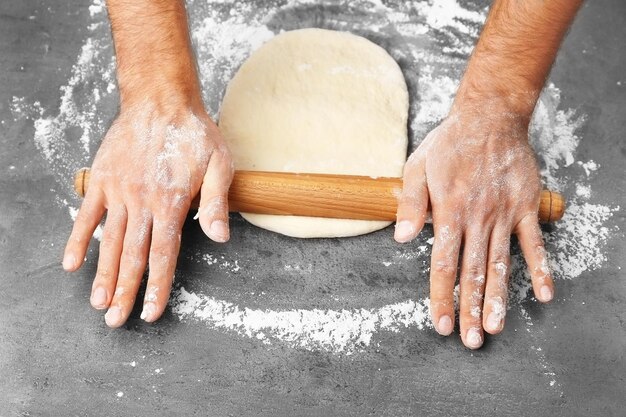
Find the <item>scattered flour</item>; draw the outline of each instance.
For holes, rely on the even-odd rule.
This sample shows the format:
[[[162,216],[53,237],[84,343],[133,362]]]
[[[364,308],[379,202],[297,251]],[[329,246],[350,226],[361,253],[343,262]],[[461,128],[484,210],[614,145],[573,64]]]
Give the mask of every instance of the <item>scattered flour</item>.
[[[381,42],[396,60],[402,61],[411,92],[411,143],[414,148],[447,113],[463,70],[486,15],[486,10],[471,10],[460,5],[457,0],[423,1],[393,1],[373,0],[339,1],[288,0],[263,2],[261,6],[246,2],[189,0],[188,4],[192,37],[197,53],[205,102],[210,114],[216,117],[226,83],[249,54],[274,35],[277,16],[304,7],[320,7],[323,27],[352,31]],[[618,208],[591,201],[590,182],[600,167],[593,161],[575,161],[580,138],[577,134],[586,117],[573,109],[562,108],[560,90],[553,84],[547,85],[536,108],[530,132],[531,141],[540,158],[543,180],[547,187],[565,193],[569,199],[565,217],[545,233],[550,263],[556,279],[574,279],[603,266],[607,259],[604,250],[612,231],[606,224]],[[93,20],[88,27],[90,34],[82,47],[67,83],[60,88],[59,109],[44,108],[38,100],[28,104],[24,98],[14,97],[12,107],[14,119],[30,118],[34,126],[34,143],[60,184],[59,192],[73,197],[71,178],[78,168],[88,165],[110,121],[110,106],[116,102],[115,65],[103,0],[93,0],[88,9]],[[350,353],[368,347],[378,330],[398,331],[407,327],[425,328],[431,326],[428,316],[428,299],[404,301],[369,309],[338,310],[256,310],[181,288],[172,293],[171,307],[181,320],[191,319],[200,320],[212,328],[230,330],[266,343],[280,342],[295,347]],[[517,249],[512,260],[511,293],[507,308],[518,308],[530,331],[532,321],[521,304],[529,299],[530,286],[523,259]],[[433,242],[431,238],[422,245],[401,251],[382,263],[386,267],[426,258]],[[201,257],[209,266],[216,265],[229,273],[240,271],[238,261],[207,254]],[[322,9],[326,5],[343,5],[348,10],[364,10],[362,18],[350,20]],[[57,197],[59,204],[66,206],[73,220],[77,214],[76,204]],[[285,270],[302,274],[307,270],[285,265]],[[555,384],[552,372],[546,370],[551,386]],[[93,236],[100,239],[102,231],[100,227]]]
[[[302,309],[282,311],[264,310],[255,310],[238,306],[232,303],[201,294],[190,292],[181,287],[172,297],[172,311],[182,319],[189,318],[203,321],[215,328],[227,329],[269,344],[273,340],[280,340],[290,346],[309,349],[321,349],[330,351],[350,353],[369,345],[375,333],[382,330],[395,331],[412,326],[419,328],[430,327],[428,316],[428,299],[420,302],[409,300],[375,309],[334,310]]]
[[[238,260],[226,260],[224,255],[218,256],[206,253],[201,255],[202,260],[206,262],[209,265],[213,265],[217,264],[220,269],[224,269],[234,273],[238,272],[241,268]]]
[[[591,175],[592,172],[596,171],[599,167],[599,165],[592,160],[591,160],[584,163],[582,161],[578,161],[578,164],[584,169],[587,176]]]

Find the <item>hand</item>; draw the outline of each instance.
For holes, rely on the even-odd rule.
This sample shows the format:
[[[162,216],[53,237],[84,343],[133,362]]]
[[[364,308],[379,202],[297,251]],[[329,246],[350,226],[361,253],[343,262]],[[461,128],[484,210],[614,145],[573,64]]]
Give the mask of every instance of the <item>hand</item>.
[[[146,265],[149,265],[149,274],[141,318],[149,322],[157,320],[163,313],[169,297],[181,240],[181,231],[193,197],[201,190],[200,223],[206,234],[216,242],[226,242],[229,238],[227,194],[233,173],[232,159],[216,125],[211,121],[201,105],[192,106],[178,105],[176,98],[169,96],[166,105],[142,102],[124,107],[105,137],[93,163],[90,185],[77,217],[65,250],[63,266],[66,271],[75,271],[82,265],[93,231],[107,211],[100,249],[100,255],[90,300],[93,307],[100,310],[108,309],[104,319],[109,327],[118,327],[124,324],[132,310]]]
[[[435,329],[443,336],[453,332],[455,314],[453,295],[460,256],[460,333],[464,344],[471,349],[479,348],[484,341],[483,329],[490,334],[497,334],[503,329],[506,310],[510,257],[510,234],[516,233],[528,265],[536,298],[543,302],[551,301],[554,293],[553,282],[547,266],[546,254],[538,221],[538,210],[541,186],[534,154],[528,142],[528,118],[516,116],[498,104],[474,103],[470,105],[458,105],[441,125],[434,129],[410,157],[404,169],[404,187],[399,201],[395,239],[401,243],[411,241],[423,227],[429,202],[431,206],[435,238],[432,251],[430,279],[430,310]]]

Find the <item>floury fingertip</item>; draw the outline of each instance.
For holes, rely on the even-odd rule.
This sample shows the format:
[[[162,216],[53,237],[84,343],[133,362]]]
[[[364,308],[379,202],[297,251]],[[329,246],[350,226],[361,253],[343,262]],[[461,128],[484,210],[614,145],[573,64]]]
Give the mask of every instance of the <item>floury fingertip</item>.
[[[105,320],[106,324],[110,327],[117,327],[121,324],[120,322],[122,318],[122,312],[119,306],[114,306],[110,308],[109,309],[105,315]]]
[[[94,308],[98,309],[102,309],[106,308],[107,297],[107,293],[105,289],[102,287],[97,287],[93,292],[93,293],[91,297],[91,303]]]
[[[549,286],[545,285],[541,287],[540,291],[541,301],[544,302],[548,302],[552,300],[553,298],[553,293],[552,289]]]
[[[467,331],[466,338],[467,346],[472,349],[476,349],[480,347],[482,344],[482,338],[478,329],[476,328],[471,328]]]
[[[69,253],[64,256],[62,263],[63,269],[67,271],[71,271],[75,269],[76,267],[77,262],[76,258],[73,254]]]
[[[453,324],[451,318],[447,315],[441,316],[436,327],[438,332],[443,336],[447,336],[451,334],[453,330]]]
[[[216,220],[211,223],[209,230],[209,237],[213,240],[219,242],[226,242],[229,238],[229,233],[228,226],[226,222],[222,220]]]
[[[415,227],[410,221],[406,220],[402,220],[396,224],[394,236],[395,240],[401,243],[405,243],[409,241],[415,237],[416,231]]]
[[[147,322],[151,322],[155,320],[154,316],[156,311],[156,307],[153,303],[149,302],[144,305],[143,310],[140,316],[141,319]]]

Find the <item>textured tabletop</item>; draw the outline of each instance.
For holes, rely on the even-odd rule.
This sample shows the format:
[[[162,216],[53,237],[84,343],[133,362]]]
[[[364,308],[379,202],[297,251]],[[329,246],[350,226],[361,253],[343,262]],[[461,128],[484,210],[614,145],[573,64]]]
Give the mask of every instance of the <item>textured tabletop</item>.
[[[106,11],[101,0],[54,2],[29,0],[0,3],[0,352],[0,415],[57,415],[364,416],[448,415],[620,416],[626,401],[625,254],[623,209],[626,205],[626,4],[620,0],[585,3],[561,51],[535,113],[530,133],[546,186],[564,193],[569,200],[565,219],[544,229],[556,281],[556,300],[541,306],[533,297],[515,241],[511,297],[505,330],[477,351],[465,349],[456,334],[446,338],[436,335],[428,318],[428,277],[433,228],[427,227],[415,241],[404,246],[394,243],[392,227],[358,238],[302,240],[281,236],[249,225],[238,215],[231,215],[232,237],[227,245],[210,242],[190,216],[185,226],[172,301],[163,318],[151,326],[139,319],[140,305],[122,329],[107,329],[101,313],[90,308],[89,295],[98,255],[98,241],[94,238],[84,267],[74,275],[63,272],[59,261],[80,202],[71,189],[73,171],[90,164],[103,135],[117,113],[118,97],[112,46]],[[235,1],[187,1],[205,101],[210,114],[216,117],[227,82],[250,52],[282,30],[313,27],[352,31],[384,47],[400,63],[410,90],[409,138],[412,150],[445,115],[485,17],[487,2],[468,1]]]

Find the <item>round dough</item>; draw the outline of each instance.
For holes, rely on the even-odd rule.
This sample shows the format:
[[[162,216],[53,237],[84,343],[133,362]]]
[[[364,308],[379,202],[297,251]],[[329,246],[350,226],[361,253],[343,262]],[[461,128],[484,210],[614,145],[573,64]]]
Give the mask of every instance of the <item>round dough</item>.
[[[233,153],[236,169],[302,173],[326,173],[388,177],[401,177],[407,151],[408,92],[401,69],[385,50],[364,38],[344,32],[316,29],[303,29],[280,34],[268,42],[250,56],[228,85],[221,109],[219,122],[220,128]],[[278,233],[301,238],[354,236],[385,228],[390,222],[265,215],[242,213],[243,217],[253,224]]]

